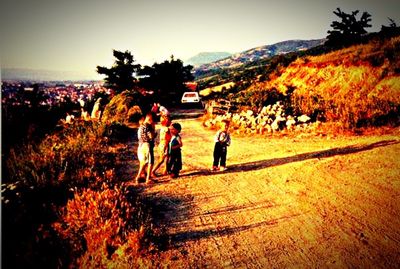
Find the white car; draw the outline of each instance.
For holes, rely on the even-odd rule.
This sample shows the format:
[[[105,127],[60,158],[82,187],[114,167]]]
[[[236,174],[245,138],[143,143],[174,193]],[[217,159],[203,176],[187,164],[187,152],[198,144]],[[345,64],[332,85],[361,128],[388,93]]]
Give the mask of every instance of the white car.
[[[199,103],[201,100],[199,95],[198,92],[184,92],[184,93],[181,99],[181,103]]]

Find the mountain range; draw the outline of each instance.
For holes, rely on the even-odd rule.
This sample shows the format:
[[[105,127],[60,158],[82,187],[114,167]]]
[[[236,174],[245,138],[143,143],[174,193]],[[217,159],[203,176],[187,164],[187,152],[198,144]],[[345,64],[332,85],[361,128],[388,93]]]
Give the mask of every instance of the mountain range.
[[[270,45],[266,45],[249,49],[249,50],[234,54],[230,56],[216,61],[205,63],[201,65],[194,68],[195,71],[205,71],[215,69],[221,69],[238,67],[246,63],[248,63],[263,59],[269,58],[276,55],[305,50],[321,45],[327,40],[325,39],[315,39],[313,40],[290,40],[277,43]]]
[[[202,66],[200,65],[206,64],[220,60],[231,56],[233,54],[226,52],[202,52],[190,58],[185,61],[185,64],[189,64],[195,67]]]

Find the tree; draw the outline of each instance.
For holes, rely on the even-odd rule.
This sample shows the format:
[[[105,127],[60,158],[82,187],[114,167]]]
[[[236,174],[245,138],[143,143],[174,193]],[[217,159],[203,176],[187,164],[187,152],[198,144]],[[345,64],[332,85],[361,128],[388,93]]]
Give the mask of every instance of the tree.
[[[345,45],[349,45],[354,44],[361,41],[361,38],[368,32],[364,29],[370,26],[371,16],[368,12],[363,12],[361,17],[358,21],[356,17],[360,11],[358,10],[354,11],[350,14],[344,13],[339,7],[333,13],[339,17],[342,21],[333,21],[330,26],[335,30],[328,31],[328,33],[326,45],[338,46]]]
[[[180,99],[182,95],[187,89],[185,83],[194,79],[191,71],[193,67],[190,65],[184,66],[182,61],[178,59],[176,61],[172,54],[170,61],[166,60],[159,64],[155,63],[151,66],[146,66],[140,70],[139,75],[141,75],[140,84],[143,88],[150,89],[154,90],[154,96],[160,101],[167,104],[172,104],[176,102]]]
[[[382,25],[380,33],[385,37],[389,37],[393,36],[398,35],[400,34],[400,28],[393,19],[389,18],[388,19],[390,23],[389,26]]]
[[[97,73],[106,75],[105,79],[107,86],[113,89],[118,93],[119,93],[125,90],[131,90],[136,86],[137,80],[134,75],[140,70],[141,66],[140,64],[134,64],[135,61],[133,55],[128,51],[123,52],[115,50],[113,50],[113,55],[116,59],[114,65],[110,68],[105,67],[101,66],[97,66]]]

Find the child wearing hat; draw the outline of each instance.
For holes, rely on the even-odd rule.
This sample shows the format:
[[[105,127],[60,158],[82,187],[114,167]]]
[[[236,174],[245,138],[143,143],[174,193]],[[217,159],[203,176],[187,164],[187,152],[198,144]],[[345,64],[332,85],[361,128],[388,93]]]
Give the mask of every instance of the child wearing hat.
[[[173,123],[170,127],[170,132],[172,137],[169,143],[168,151],[167,170],[168,174],[170,174],[171,178],[175,178],[179,176],[179,173],[182,168],[182,163],[181,148],[183,145],[182,140],[179,134],[181,130],[181,125],[178,123]]]

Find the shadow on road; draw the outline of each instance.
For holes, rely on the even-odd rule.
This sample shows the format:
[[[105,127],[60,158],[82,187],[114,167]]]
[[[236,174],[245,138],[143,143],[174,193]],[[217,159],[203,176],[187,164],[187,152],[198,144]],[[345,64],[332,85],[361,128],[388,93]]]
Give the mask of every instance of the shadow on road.
[[[171,240],[172,246],[177,247],[188,241],[193,241],[205,238],[213,237],[217,237],[229,235],[240,232],[260,227],[270,226],[270,227],[278,225],[280,222],[287,221],[293,218],[300,216],[302,214],[293,214],[295,215],[282,216],[282,217],[269,220],[262,221],[250,224],[235,227],[231,226],[219,227],[213,229],[209,229],[190,231],[179,232],[171,235]]]
[[[293,156],[271,159],[257,161],[230,165],[228,170],[221,172],[216,172],[219,174],[231,173],[257,170],[280,165],[312,159],[319,159],[331,157],[338,155],[345,155],[374,149],[375,148],[387,146],[396,144],[400,143],[398,140],[385,140],[366,145],[351,145],[349,146],[318,151],[299,154]],[[207,169],[200,170],[189,172],[182,174],[182,176],[189,176],[204,175],[215,174],[215,172],[212,172]]]
[[[278,206],[269,201],[262,201],[257,204],[238,206],[228,206],[220,208],[204,213],[196,214],[196,203],[199,201],[194,201],[194,195],[175,195],[177,196],[166,195],[162,192],[145,194],[142,201],[150,207],[153,223],[157,227],[163,230],[159,238],[153,238],[159,242],[159,246],[160,250],[165,250],[171,247],[178,248],[187,242],[199,240],[205,238],[225,236],[252,229],[259,227],[273,227],[284,221],[288,221],[301,215],[297,213],[283,216],[276,218],[239,226],[208,227],[185,231],[180,231],[170,234],[168,233],[168,229],[175,226],[183,225],[187,220],[196,216],[214,216],[239,212],[245,212],[262,208],[268,208]],[[317,158],[319,159],[371,150],[375,148],[398,144],[400,141],[396,140],[386,140],[366,145],[353,145],[349,146],[299,154],[287,157],[263,160],[232,165],[226,172],[217,172],[222,174],[262,169],[274,166]],[[183,176],[209,175],[215,173],[205,169],[197,171],[189,172],[182,175]],[[204,199],[213,198],[212,196]],[[213,195],[218,196],[218,193]],[[306,215],[306,212],[301,213]]]

